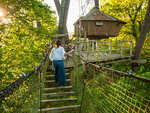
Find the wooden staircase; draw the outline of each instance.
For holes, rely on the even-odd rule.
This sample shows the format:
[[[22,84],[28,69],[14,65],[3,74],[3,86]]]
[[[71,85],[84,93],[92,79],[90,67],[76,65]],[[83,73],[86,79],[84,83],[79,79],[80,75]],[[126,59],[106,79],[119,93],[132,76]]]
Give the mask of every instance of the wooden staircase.
[[[44,84],[45,86],[42,90],[42,99],[40,105],[41,105],[41,109],[38,110],[39,113],[41,112],[42,113],[79,113],[80,105],[77,105],[77,102],[76,93],[73,91],[71,78],[70,69],[68,68],[69,69],[65,69],[66,73],[66,81],[67,85],[64,87],[60,89],[58,89],[57,84],[55,82],[54,77],[54,73],[52,71],[48,70],[46,75],[45,78]]]

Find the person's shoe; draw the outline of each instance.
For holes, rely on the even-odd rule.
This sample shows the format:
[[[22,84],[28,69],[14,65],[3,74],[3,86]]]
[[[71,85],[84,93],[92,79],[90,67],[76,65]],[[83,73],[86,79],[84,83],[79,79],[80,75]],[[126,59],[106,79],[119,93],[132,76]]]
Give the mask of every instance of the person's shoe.
[[[64,86],[60,86],[59,88],[58,86],[58,89],[62,89],[63,87]]]

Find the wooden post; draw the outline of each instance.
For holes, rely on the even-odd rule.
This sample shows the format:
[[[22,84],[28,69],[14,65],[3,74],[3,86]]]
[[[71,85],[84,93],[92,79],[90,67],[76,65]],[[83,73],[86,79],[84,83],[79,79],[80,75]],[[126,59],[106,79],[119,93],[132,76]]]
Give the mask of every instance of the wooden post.
[[[96,41],[92,41],[92,51],[94,51],[94,42]]]
[[[84,31],[84,41],[86,41],[87,37],[87,33],[85,29]]]
[[[87,42],[87,51],[89,51],[89,41],[85,41]]]
[[[99,46],[98,45],[98,41],[96,41],[96,59],[98,62],[98,50]]]
[[[104,51],[106,48],[106,40],[104,40]]]
[[[133,45],[132,41],[130,41],[130,56],[132,56],[132,49]]]
[[[120,54],[122,58],[123,55],[123,41],[120,41]]]
[[[77,52],[77,43],[75,43],[75,52]]]
[[[78,47],[79,45],[79,55],[81,55],[81,43],[80,41]]]
[[[112,41],[110,41],[109,46],[109,55],[111,59],[112,56]]]

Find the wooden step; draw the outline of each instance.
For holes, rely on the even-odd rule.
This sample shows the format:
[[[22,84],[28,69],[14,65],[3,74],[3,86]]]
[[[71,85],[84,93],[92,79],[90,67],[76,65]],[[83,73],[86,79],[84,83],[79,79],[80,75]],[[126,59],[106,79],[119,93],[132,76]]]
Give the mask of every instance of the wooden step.
[[[54,73],[53,75],[49,73],[45,76],[46,80],[49,80],[54,79]],[[70,73],[66,73],[66,78],[69,79],[71,78]]]
[[[46,81],[44,82],[46,83],[55,83],[55,80],[48,80]],[[66,79],[66,82],[71,82],[71,79]]]
[[[56,103],[63,102],[76,101],[78,99],[76,98],[68,98],[64,99],[53,99],[45,100],[41,100],[42,103],[49,102],[50,103],[54,103],[52,102]]]
[[[51,68],[47,68],[47,72],[53,72]],[[72,70],[68,68],[64,70],[66,71],[64,72],[70,72]]]
[[[43,92],[49,92],[49,93],[53,92],[64,91],[68,91],[72,90],[73,87],[71,86],[66,86],[64,87],[60,88],[62,89],[58,89],[58,87],[46,88],[43,89]]]
[[[44,82],[45,86],[45,88],[57,87],[58,85],[59,84],[54,81],[56,80],[48,80]],[[66,79],[66,86],[68,86],[72,85],[71,79]]]
[[[39,108],[38,112],[42,111],[43,112],[56,113],[69,112],[67,111],[73,112],[71,111],[80,110],[78,109],[82,106],[78,105],[73,105],[71,106],[66,106],[60,107],[48,108],[42,109],[40,110]]]
[[[43,93],[42,96],[45,97],[60,97],[71,96],[75,96],[75,92],[57,92],[53,93]]]
[[[49,76],[54,76],[54,74],[52,74],[49,72],[45,73],[48,75],[45,76],[49,75],[47,76],[51,75]],[[71,74],[67,72],[65,74],[67,75]]]

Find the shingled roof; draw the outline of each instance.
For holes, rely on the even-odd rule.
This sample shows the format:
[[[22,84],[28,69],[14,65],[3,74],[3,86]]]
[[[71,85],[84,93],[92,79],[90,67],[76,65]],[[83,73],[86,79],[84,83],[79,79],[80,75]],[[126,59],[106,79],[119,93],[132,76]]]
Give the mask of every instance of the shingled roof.
[[[83,17],[78,19],[75,23],[76,24],[79,20],[83,21],[90,20],[95,20],[108,21],[117,21],[125,24],[126,22],[123,21],[114,17],[107,14],[103,12],[97,8],[93,8],[88,14]]]

